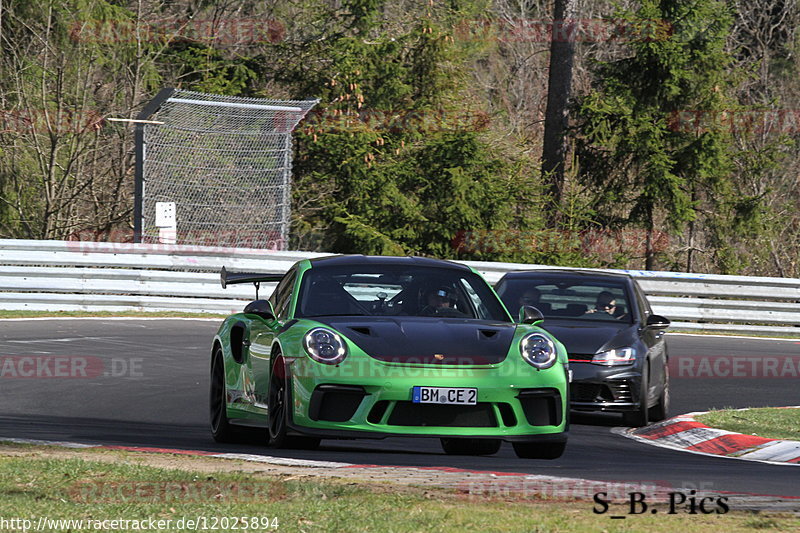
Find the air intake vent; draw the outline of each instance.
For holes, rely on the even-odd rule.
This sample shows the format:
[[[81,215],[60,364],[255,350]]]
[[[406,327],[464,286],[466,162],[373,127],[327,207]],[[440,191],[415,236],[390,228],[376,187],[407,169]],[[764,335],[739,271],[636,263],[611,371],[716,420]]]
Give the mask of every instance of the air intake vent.
[[[343,385],[319,385],[312,394],[309,407],[309,417],[313,420],[339,422],[350,420],[355,413],[366,393],[363,387]]]
[[[527,420],[530,425],[535,426],[556,426],[562,423],[562,405],[560,393],[557,389],[546,388],[544,389],[524,389],[519,392],[518,397]]]

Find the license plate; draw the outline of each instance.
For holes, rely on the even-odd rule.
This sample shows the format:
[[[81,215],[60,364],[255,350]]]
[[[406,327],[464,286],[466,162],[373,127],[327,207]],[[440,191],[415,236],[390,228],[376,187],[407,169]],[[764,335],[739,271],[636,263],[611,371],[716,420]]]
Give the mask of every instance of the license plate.
[[[478,388],[455,388],[414,386],[412,392],[412,403],[419,403],[452,404],[466,405],[476,405]]]

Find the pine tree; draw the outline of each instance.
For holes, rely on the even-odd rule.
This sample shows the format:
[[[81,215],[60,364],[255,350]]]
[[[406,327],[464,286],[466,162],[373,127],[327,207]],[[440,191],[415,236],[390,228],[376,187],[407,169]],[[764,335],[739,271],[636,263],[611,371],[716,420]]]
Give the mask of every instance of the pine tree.
[[[731,59],[724,46],[732,20],[727,4],[718,0],[644,0],[637,11],[619,13],[624,29],[620,36],[629,40],[624,47],[624,57],[597,63],[594,68],[594,90],[578,103],[579,123],[576,135],[581,178],[595,189],[597,210],[603,225],[637,224],[646,231],[645,268],[654,269],[656,264],[655,235],[659,228],[679,230],[695,218],[701,197],[713,199],[715,192],[722,194],[728,189],[731,175],[731,137],[724,125],[725,113],[735,109],[735,104],[729,96],[731,85],[729,67]]]

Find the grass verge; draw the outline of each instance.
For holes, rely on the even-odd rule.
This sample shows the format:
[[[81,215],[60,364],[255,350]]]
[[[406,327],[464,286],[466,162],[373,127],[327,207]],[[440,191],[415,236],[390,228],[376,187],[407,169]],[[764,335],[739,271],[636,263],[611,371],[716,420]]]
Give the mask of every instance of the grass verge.
[[[158,531],[189,531],[187,519],[201,522],[197,530],[218,531],[299,531],[398,532],[421,531],[542,532],[627,531],[670,532],[677,530],[748,532],[760,529],[787,531],[800,529],[800,518],[790,515],[735,512],[724,514],[665,514],[646,513],[614,521],[608,515],[625,513],[620,508],[601,516],[594,513],[592,501],[560,501],[531,496],[522,501],[460,494],[452,490],[396,486],[343,479],[321,479],[306,475],[219,471],[195,468],[210,459],[172,455],[168,469],[147,464],[148,454],[70,450],[0,445],[0,519],[40,519],[85,521],[71,524],[70,532],[97,531],[95,525],[104,520],[170,520],[169,526]],[[117,523],[113,531],[156,530],[151,527],[136,529],[133,523]],[[240,463],[241,470],[265,468],[261,465]],[[68,527],[57,527],[51,522],[47,531],[67,531]],[[238,516],[239,528],[233,525]]]
[[[738,433],[775,439],[800,440],[800,409],[770,408],[754,408],[746,410],[718,410],[696,417],[697,421],[712,427]]]

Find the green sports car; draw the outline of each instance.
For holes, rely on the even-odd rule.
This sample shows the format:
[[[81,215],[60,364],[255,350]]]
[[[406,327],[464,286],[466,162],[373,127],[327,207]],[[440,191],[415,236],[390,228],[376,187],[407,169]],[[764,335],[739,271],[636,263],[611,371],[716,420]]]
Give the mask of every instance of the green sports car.
[[[523,306],[516,324],[493,290],[477,272],[466,266],[442,260],[405,257],[333,256],[298,262],[284,275],[222,272],[222,284],[250,283],[279,282],[268,300],[257,299],[224,321],[214,338],[211,361],[210,411],[212,436],[223,443],[236,439],[243,425],[267,428],[265,438],[272,447],[315,448],[322,439],[383,438],[391,436],[438,437],[446,454],[483,455],[498,452],[502,441],[510,441],[519,458],[557,459],[564,452],[568,429],[568,362],[564,346],[536,324],[543,318],[535,308]]]

